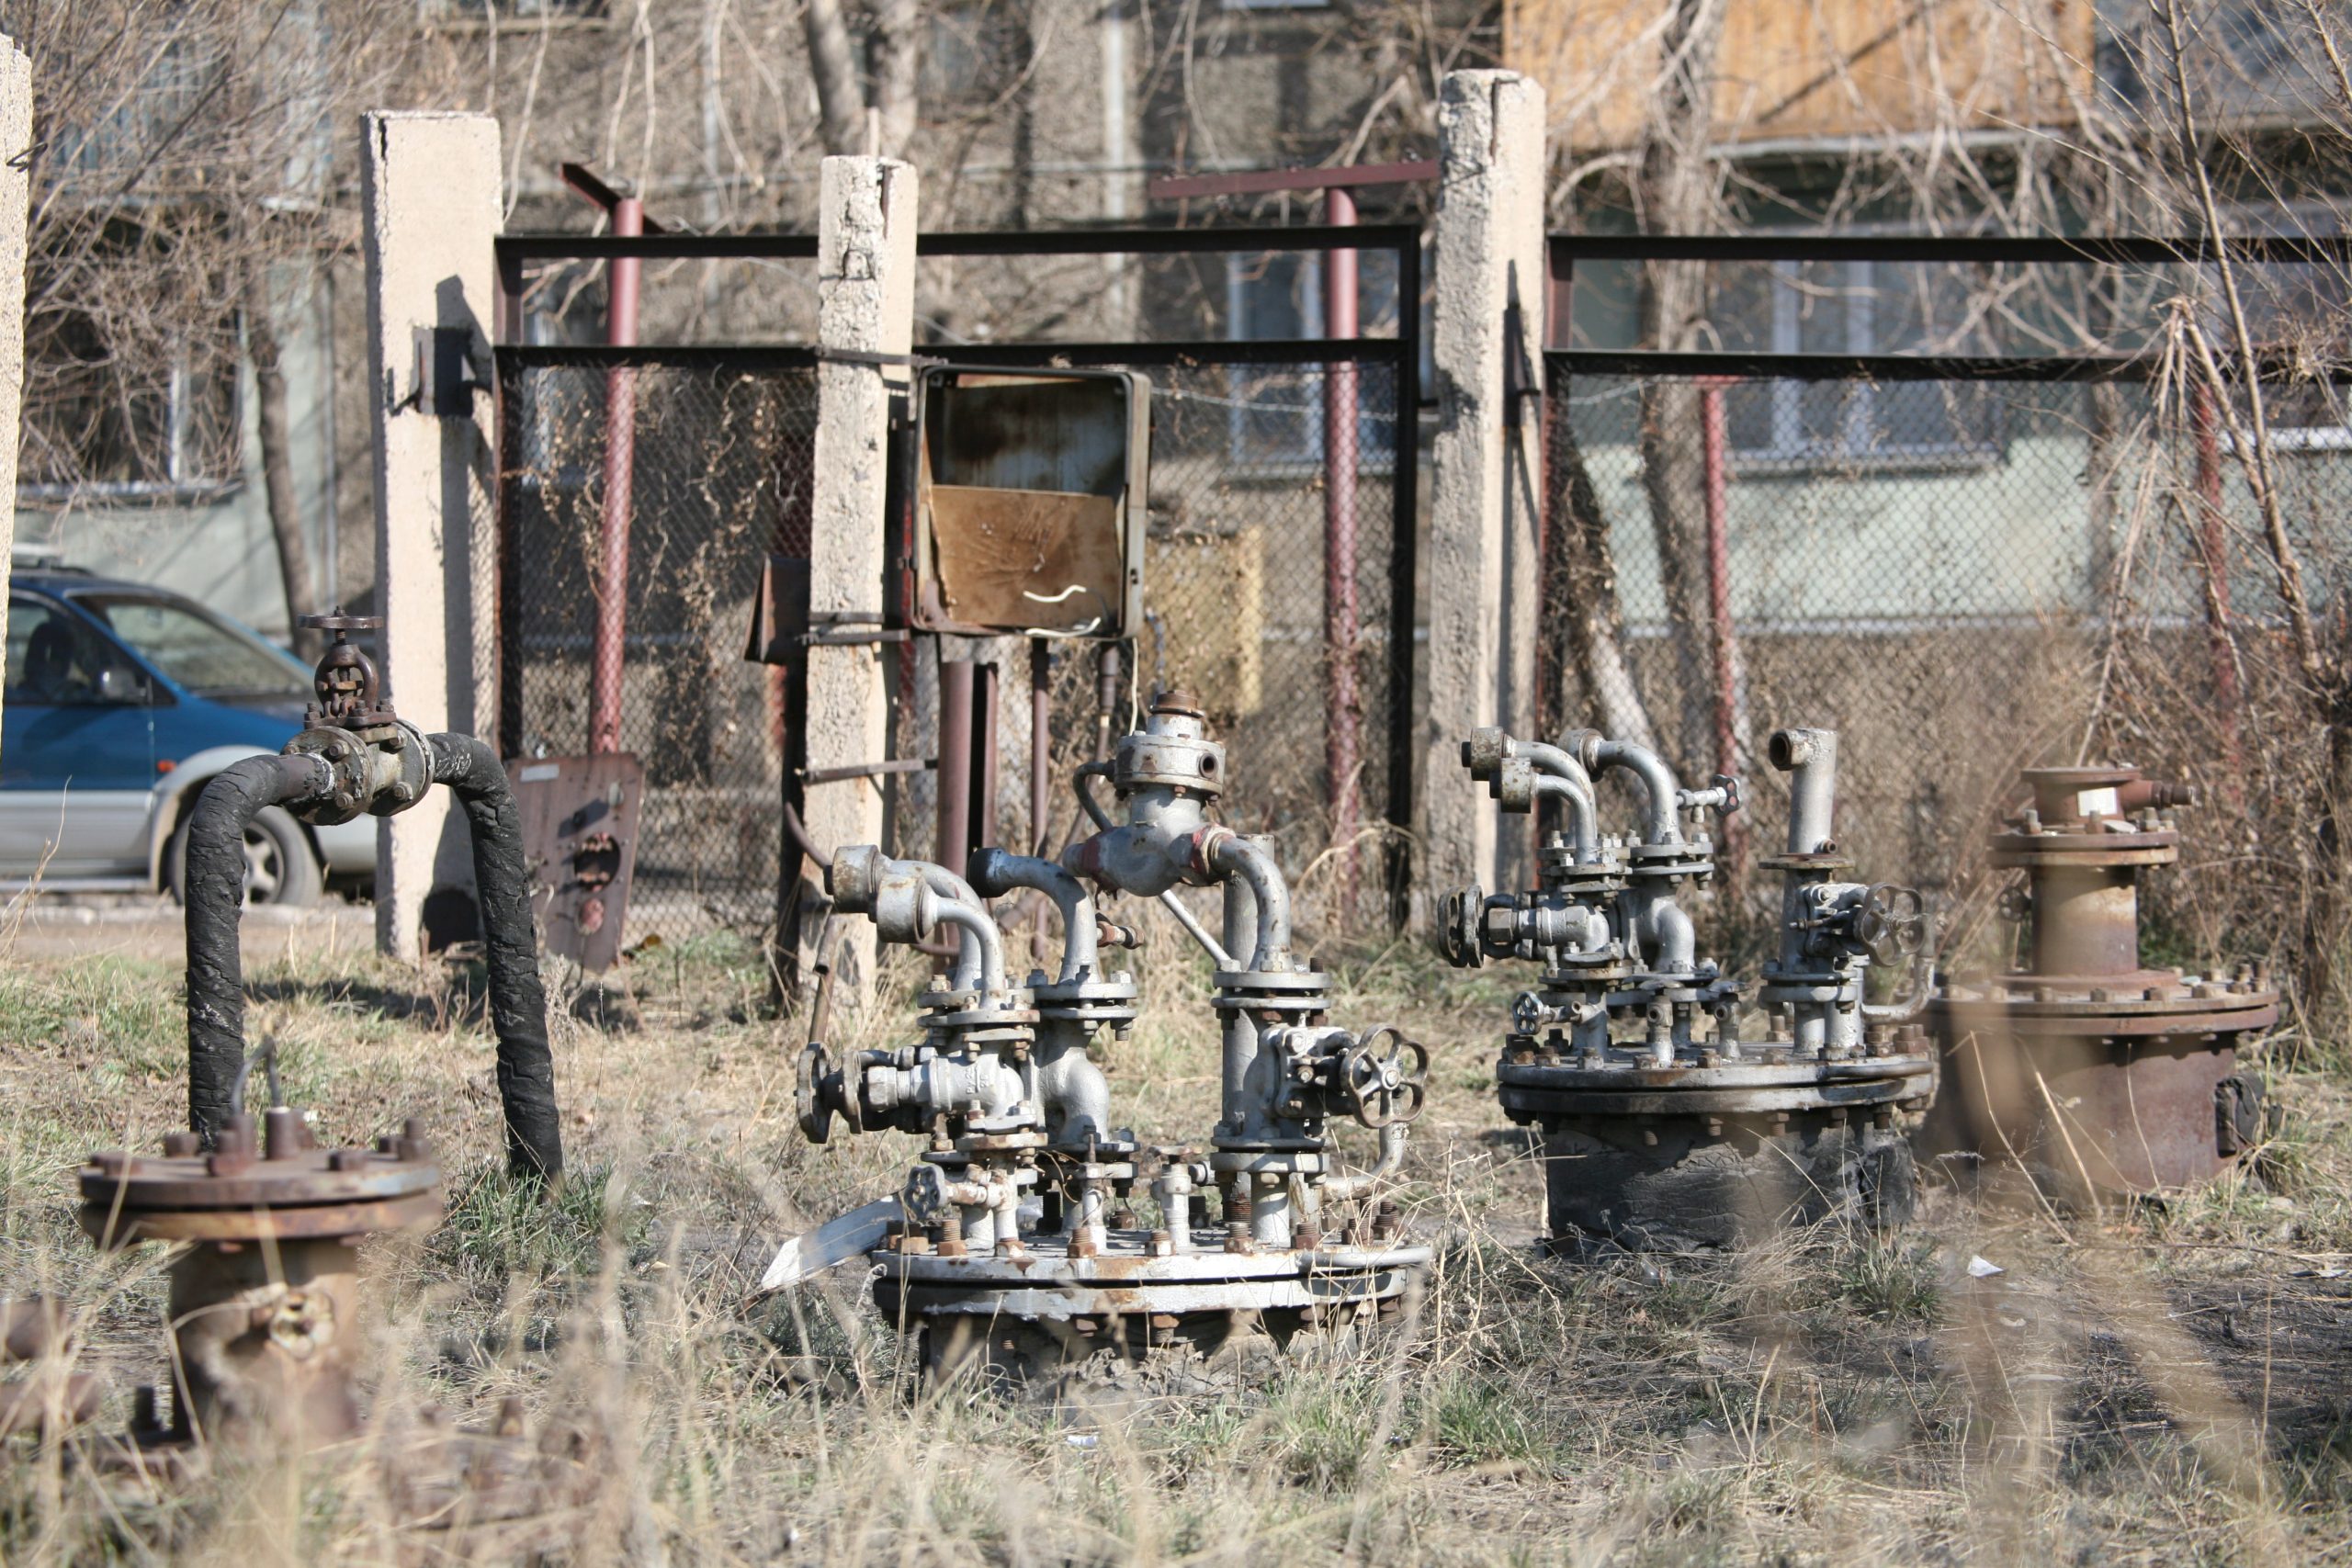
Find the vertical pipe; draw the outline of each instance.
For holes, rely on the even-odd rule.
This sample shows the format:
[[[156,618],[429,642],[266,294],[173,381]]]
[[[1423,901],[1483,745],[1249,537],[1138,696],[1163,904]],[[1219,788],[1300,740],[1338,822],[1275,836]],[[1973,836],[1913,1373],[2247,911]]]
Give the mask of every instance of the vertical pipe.
[[[1329,724],[1326,739],[1327,782],[1334,842],[1340,846],[1340,908],[1351,908],[1355,891],[1355,856],[1351,846],[1357,831],[1360,707],[1355,662],[1358,634],[1356,577],[1357,536],[1358,387],[1356,365],[1350,361],[1327,366],[1324,400],[1325,512],[1325,630]],[[1326,337],[1351,341],[1359,333],[1358,252],[1350,248],[1326,252],[1324,299]],[[1336,186],[1327,193],[1326,218],[1331,226],[1352,227],[1358,219],[1352,193]]]
[[[1407,742],[1414,733],[1415,653],[1418,613],[1417,558],[1419,541],[1419,450],[1421,347],[1421,254],[1418,234],[1404,241],[1396,250],[1398,319],[1395,365],[1387,679],[1389,767],[1385,802],[1388,823],[1399,830],[1389,835],[1385,874],[1391,925],[1401,931],[1411,918],[1412,865],[1408,848],[1413,819],[1413,779],[1416,748]]]
[[[620,750],[624,654],[633,484],[635,387],[633,367],[616,366],[607,370],[603,512],[597,612],[592,663],[591,750],[599,754]],[[636,257],[616,257],[608,263],[607,345],[625,348],[636,344],[641,262]],[[612,209],[612,233],[618,238],[643,233],[643,204],[634,197],[620,198]]]
[[[1729,576],[1727,442],[1724,382],[1712,378],[1702,385],[1705,522],[1713,668],[1715,772],[1727,777],[1736,773],[1738,743],[1735,627]],[[1736,817],[1724,817],[1719,825],[1723,842],[1722,861],[1727,898],[1736,907],[1740,895],[1745,859],[1744,827]]]
[[[2218,423],[2211,388],[2200,382],[2192,388],[2191,399],[2199,510],[2197,546],[2205,591],[2207,630],[2215,715],[2223,750],[2225,790],[2236,798],[2244,766],[2239,724],[2240,696],[2233,644],[2230,630],[2231,605],[2222,504],[2222,477],[2218,435]]]
[[[1029,833],[1033,854],[1052,859],[1053,850],[1047,841],[1049,824],[1049,778],[1051,764],[1050,646],[1045,638],[1032,639],[1030,653],[1030,739]]]
[[[968,658],[949,660],[943,651],[938,666],[938,726],[935,780],[937,862],[960,877],[966,874],[972,785],[972,740],[974,685],[974,665]]]
[[[999,666],[991,662],[973,665],[973,730],[969,813],[962,859],[967,867],[974,850],[999,842],[997,784],[1001,764],[1001,697]]]

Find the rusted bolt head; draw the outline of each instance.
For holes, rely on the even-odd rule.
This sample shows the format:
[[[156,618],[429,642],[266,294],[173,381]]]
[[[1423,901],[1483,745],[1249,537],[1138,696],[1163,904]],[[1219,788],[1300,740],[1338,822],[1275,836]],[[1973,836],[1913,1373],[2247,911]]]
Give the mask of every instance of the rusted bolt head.
[[[1168,1257],[1173,1254],[1172,1233],[1165,1229],[1152,1231],[1148,1246],[1148,1254],[1153,1257]]]
[[[163,1152],[168,1157],[191,1157],[201,1152],[201,1138],[194,1131],[178,1131],[164,1134],[163,1141]]]

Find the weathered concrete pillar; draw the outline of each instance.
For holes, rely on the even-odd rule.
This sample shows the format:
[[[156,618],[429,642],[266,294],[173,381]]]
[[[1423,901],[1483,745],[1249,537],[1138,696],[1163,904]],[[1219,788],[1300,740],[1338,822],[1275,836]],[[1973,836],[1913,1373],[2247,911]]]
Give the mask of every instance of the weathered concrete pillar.
[[[487,393],[469,394],[467,413],[438,413],[418,400],[418,328],[462,333],[474,374],[487,380],[496,306],[494,243],[503,224],[498,122],[486,115],[374,112],[364,117],[361,164],[377,540],[377,577],[385,683],[400,716],[426,733],[449,729],[487,738],[496,735],[494,617],[494,411]],[[471,889],[470,854],[466,828],[446,791],[437,790],[379,828],[376,895],[378,946],[386,954],[415,956],[426,899],[435,889]]]
[[[13,42],[0,38],[7,46],[0,53],[0,573],[7,572],[13,551],[24,358],[24,298],[28,212],[32,96],[32,76],[29,60]],[[0,685],[5,685],[5,643],[0,643]]]
[[[1489,891],[1522,886],[1526,845],[1521,835],[1498,831],[1497,813],[1458,764],[1458,744],[1475,727],[1498,725],[1524,737],[1534,721],[1539,513],[1543,496],[1540,400],[1519,392],[1541,389],[1545,175],[1544,94],[1535,82],[1505,71],[1462,71],[1444,78],[1440,114],[1442,180],[1435,228],[1433,354],[1440,409],[1432,452],[1432,508],[1426,573],[1430,638],[1421,788],[1426,847],[1419,881],[1425,895],[1476,881]]]
[[[904,365],[822,363],[812,499],[811,618],[814,627],[847,629],[878,624],[883,607],[884,539],[891,405],[910,380]],[[892,159],[834,156],[821,164],[819,263],[820,342],[824,350],[846,355],[907,355],[912,341],[918,186],[915,169]],[[885,644],[810,648],[806,756],[810,771],[873,763],[888,756],[888,730],[883,665]],[[885,779],[862,775],[808,786],[805,820],[814,841],[830,852],[849,845],[883,842]],[[846,919],[838,932],[838,1000],[862,1006],[871,1000],[875,950],[871,921]],[[820,886],[802,888],[804,952],[824,907]],[[928,859],[929,845],[906,845],[903,852]]]

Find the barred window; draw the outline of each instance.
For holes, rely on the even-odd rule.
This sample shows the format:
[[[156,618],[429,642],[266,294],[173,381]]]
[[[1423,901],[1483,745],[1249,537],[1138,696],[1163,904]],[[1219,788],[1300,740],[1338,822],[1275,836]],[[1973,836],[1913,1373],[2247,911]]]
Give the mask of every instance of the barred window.
[[[184,502],[217,499],[243,484],[241,402],[233,323],[195,341],[108,323],[81,310],[36,310],[26,321],[26,370],[18,489],[19,500],[35,505],[92,500]]]

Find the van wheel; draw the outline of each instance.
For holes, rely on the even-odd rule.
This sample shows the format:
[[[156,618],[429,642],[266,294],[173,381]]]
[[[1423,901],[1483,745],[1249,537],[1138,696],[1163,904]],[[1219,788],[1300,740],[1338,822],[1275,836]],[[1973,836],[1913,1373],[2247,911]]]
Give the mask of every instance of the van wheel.
[[[317,902],[322,890],[322,874],[309,840],[294,818],[280,807],[267,807],[259,811],[246,827],[244,840],[246,903],[302,908]],[[186,856],[189,820],[183,820],[167,845],[165,866],[168,889],[175,902],[186,903]]]

